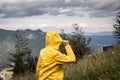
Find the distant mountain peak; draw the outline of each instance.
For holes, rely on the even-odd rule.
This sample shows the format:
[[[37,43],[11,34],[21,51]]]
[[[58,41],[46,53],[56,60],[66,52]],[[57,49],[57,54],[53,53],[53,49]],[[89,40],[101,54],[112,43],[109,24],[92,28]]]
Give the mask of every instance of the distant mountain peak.
[[[33,31],[31,29],[27,29],[24,31]]]
[[[101,36],[108,35],[113,35],[113,32],[111,31],[103,31],[99,32],[93,32],[95,33],[91,32],[86,32],[85,35],[96,35],[98,36],[103,35]]]
[[[36,31],[43,32],[41,29],[37,29]]]

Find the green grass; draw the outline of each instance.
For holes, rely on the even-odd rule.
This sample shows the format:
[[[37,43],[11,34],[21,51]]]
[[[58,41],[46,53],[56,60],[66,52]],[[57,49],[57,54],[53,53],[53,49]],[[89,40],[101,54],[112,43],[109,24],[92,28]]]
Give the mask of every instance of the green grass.
[[[107,51],[103,53],[91,54],[86,56],[79,61],[80,62],[65,65],[64,68],[65,75],[64,80],[120,80],[120,45],[115,46],[114,48]],[[24,76],[20,76],[13,79],[11,80],[37,80],[34,74],[27,74]]]
[[[65,68],[65,80],[120,80],[120,45],[115,46],[114,48],[103,53],[92,54],[88,56],[86,56],[77,63],[73,64],[66,65]]]
[[[31,73],[26,73],[25,75],[21,75],[13,77],[11,80],[37,80],[37,76],[36,78],[35,74]]]

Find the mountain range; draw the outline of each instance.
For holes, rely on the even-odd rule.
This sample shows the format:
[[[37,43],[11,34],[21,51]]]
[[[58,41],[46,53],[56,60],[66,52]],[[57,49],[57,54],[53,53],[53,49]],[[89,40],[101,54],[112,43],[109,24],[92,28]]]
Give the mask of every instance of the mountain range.
[[[95,35],[99,36],[110,35],[111,35],[112,37],[113,33],[112,31],[103,31],[99,32],[86,32],[85,35]]]
[[[14,35],[15,33],[15,31],[7,30],[0,29],[0,67],[2,67],[6,66],[6,65],[8,61],[7,57],[8,58],[10,56],[9,53],[14,53],[15,51],[14,44],[15,46],[15,40],[16,40]],[[45,32],[41,31],[43,30],[37,29],[39,30],[33,30],[27,29],[25,30],[20,30],[20,32],[19,32],[23,37],[28,39],[29,45],[29,46],[32,50],[32,54],[30,54],[34,57],[39,55],[40,48],[41,50],[44,46],[45,48]],[[111,34],[110,32],[100,32],[102,33],[97,33],[86,35],[85,36],[86,38],[90,37],[91,38],[91,42],[89,46],[93,48],[91,49],[97,50],[103,46],[107,45],[111,45],[115,43],[115,39],[114,38]]]
[[[16,41],[14,34],[15,36],[15,31],[6,30],[0,29],[0,67],[2,67],[6,66],[6,62],[8,62],[7,58],[10,57],[9,53],[14,53],[15,51],[15,47],[14,49],[15,43],[15,39]],[[25,30],[20,30],[19,32],[21,36],[22,34],[22,37],[27,38],[27,39],[29,43],[28,47],[29,45],[29,48],[33,49],[32,50],[32,54],[30,54],[34,57],[39,55],[39,50],[45,46],[44,42],[45,44],[45,32],[41,31],[40,29],[36,30],[33,30],[27,29]]]

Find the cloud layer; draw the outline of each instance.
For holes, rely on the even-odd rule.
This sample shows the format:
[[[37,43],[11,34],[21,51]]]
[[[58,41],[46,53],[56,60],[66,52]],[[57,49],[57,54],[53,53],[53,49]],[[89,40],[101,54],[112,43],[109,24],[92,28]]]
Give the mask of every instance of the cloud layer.
[[[103,17],[112,16],[118,12],[119,10],[120,12],[120,0],[43,0],[45,1],[41,0],[25,0],[27,1],[21,0],[22,1],[14,0],[5,0],[0,2],[0,16],[1,18],[18,17],[23,17],[34,16],[47,14],[55,16],[59,15],[74,16],[82,17],[86,15],[84,13],[88,14],[91,17]]]

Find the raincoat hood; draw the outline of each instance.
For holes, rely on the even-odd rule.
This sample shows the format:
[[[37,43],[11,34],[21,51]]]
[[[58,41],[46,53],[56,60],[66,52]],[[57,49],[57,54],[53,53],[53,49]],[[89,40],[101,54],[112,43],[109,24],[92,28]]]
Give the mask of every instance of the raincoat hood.
[[[49,47],[54,47],[52,48],[58,49],[61,43],[62,43],[62,39],[58,33],[53,31],[48,31],[46,34],[46,47],[51,46]]]

